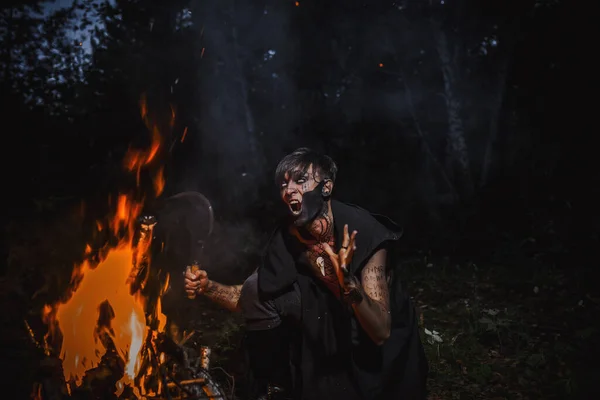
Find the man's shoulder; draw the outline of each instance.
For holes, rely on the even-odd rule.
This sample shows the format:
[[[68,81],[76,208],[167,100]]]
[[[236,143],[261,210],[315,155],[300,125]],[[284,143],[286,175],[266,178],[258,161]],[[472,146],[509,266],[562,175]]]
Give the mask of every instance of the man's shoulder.
[[[343,202],[338,200],[332,200],[332,210],[335,218],[346,219],[352,219],[368,221],[374,221],[374,218],[371,212],[357,205],[350,203]]]
[[[346,223],[358,225],[364,228],[382,228],[390,231],[398,240],[402,235],[402,228],[390,218],[384,215],[373,213],[360,206],[355,204],[332,200],[332,206],[335,219],[340,218],[342,223]]]

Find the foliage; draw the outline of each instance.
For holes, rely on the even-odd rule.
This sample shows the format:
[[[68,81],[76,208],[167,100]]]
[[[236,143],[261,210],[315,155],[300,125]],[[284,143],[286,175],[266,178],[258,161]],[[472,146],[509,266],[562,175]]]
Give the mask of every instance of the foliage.
[[[2,72],[1,78],[8,92],[3,95],[11,95],[21,99],[25,106],[31,109],[43,106],[47,114],[52,115],[70,113],[77,101],[79,85],[83,82],[87,56],[83,50],[82,42],[85,38],[78,35],[81,25],[76,17],[77,3],[71,7],[58,10],[45,17],[42,13],[43,2],[36,1],[3,8],[1,30],[3,49],[2,61],[0,68]]]
[[[190,52],[184,39],[190,32],[180,13],[186,2],[170,2],[167,8],[163,2],[139,2],[134,1],[102,2],[87,0],[42,15],[47,4],[39,2],[3,9],[2,32],[5,52],[0,66],[3,84],[7,89],[2,93],[9,107],[2,110],[5,117],[13,120],[19,133],[9,136],[7,145],[15,159],[28,160],[9,179],[9,184],[19,196],[20,213],[32,209],[34,203],[50,197],[73,201],[75,192],[79,198],[113,190],[123,155],[129,145],[143,145],[149,134],[139,117],[139,98],[145,92],[154,116],[164,119],[171,114],[170,103],[189,103],[186,88],[193,86],[188,80],[184,90],[172,91],[178,82],[190,76],[186,63],[177,61]],[[185,113],[179,113],[177,123],[185,124]],[[176,126],[180,134],[184,126]]]
[[[599,328],[592,316],[598,312],[598,300],[592,296],[594,288],[590,285],[576,289],[574,285],[581,285],[581,278],[559,269],[539,268],[531,260],[525,265],[477,265],[470,263],[454,265],[444,260],[426,260],[430,268],[423,268],[423,261],[415,259],[405,265],[410,288],[422,313],[423,337],[430,364],[430,399],[467,398],[473,399],[496,398],[524,399],[529,398],[559,399],[564,398],[589,398],[598,393],[589,380],[598,371],[586,361],[588,352],[598,344],[593,335]]]

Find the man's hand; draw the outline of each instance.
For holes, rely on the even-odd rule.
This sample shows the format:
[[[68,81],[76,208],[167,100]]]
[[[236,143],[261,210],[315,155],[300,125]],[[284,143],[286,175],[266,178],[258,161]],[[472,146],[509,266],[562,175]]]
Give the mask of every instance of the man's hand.
[[[184,287],[186,294],[189,299],[194,299],[197,294],[202,294],[207,298],[216,303],[232,311],[239,311],[238,303],[241,295],[242,285],[236,285],[230,286],[221,284],[210,280],[206,271],[201,269],[197,265],[187,266],[184,276],[185,278],[185,283]]]
[[[194,298],[197,294],[201,294],[205,292],[209,284],[208,276],[206,271],[188,266],[186,269],[184,277],[185,277],[185,283],[184,287],[186,293],[189,298]]]
[[[356,249],[355,239],[358,232],[355,229],[350,236],[347,223],[344,227],[344,232],[342,245],[338,253],[335,253],[328,243],[322,243],[323,249],[326,251],[330,258],[342,289],[346,290],[352,281],[347,269],[347,265],[351,262],[354,252]]]

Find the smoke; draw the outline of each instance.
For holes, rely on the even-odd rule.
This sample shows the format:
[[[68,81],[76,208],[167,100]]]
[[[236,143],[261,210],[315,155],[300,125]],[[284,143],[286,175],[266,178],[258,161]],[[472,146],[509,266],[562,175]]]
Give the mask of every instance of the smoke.
[[[216,224],[214,233],[207,249],[208,262],[205,268],[211,278],[219,282],[227,284],[240,284],[258,267],[261,260],[262,247],[269,236],[264,232],[260,231],[257,226],[247,221],[240,221],[235,223],[226,223],[220,222]]]
[[[198,34],[197,53],[203,55],[199,63],[197,97],[197,125],[201,139],[196,145],[196,158],[198,166],[191,180],[198,180],[206,191],[229,212],[242,214],[260,200],[261,187],[270,181],[269,171],[271,154],[278,146],[276,138],[284,136],[295,125],[294,86],[286,69],[294,50],[289,47],[288,18],[286,7],[274,1],[259,5],[252,2],[241,3],[230,0],[193,1],[193,22]],[[268,149],[262,144],[268,140]]]
[[[290,30],[289,3],[273,0],[261,3],[226,0],[193,0],[190,5],[193,27],[196,33],[194,66],[197,70],[194,79],[196,83],[194,105],[191,114],[195,132],[182,148],[186,164],[175,177],[171,187],[174,192],[195,191],[203,193],[212,203],[217,221],[209,243],[205,246],[206,262],[204,266],[212,279],[225,283],[241,283],[259,264],[262,247],[267,239],[270,229],[257,226],[250,216],[270,200],[264,195],[267,189],[272,189],[271,169],[281,156],[289,138],[289,134],[298,124],[296,85],[292,76],[296,53]],[[171,262],[182,263],[173,258]]]

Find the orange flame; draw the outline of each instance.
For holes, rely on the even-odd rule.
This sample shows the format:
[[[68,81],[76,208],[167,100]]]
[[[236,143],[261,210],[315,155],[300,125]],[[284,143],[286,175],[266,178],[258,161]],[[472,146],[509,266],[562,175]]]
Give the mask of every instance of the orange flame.
[[[184,129],[183,133],[180,140],[181,142],[182,143],[183,143],[186,137],[188,130],[188,129],[187,125]]]
[[[156,196],[160,196],[162,194],[165,185],[164,170],[165,169],[161,168],[157,171],[154,181],[153,179],[155,194]]]
[[[125,385],[131,386],[138,399],[145,391],[143,387],[136,387],[135,380],[138,375],[144,350],[144,343],[150,332],[149,322],[157,323],[159,333],[165,330],[166,317],[162,312],[160,298],[168,284],[168,278],[153,310],[147,310],[147,300],[138,292],[131,294],[130,276],[141,263],[150,263],[150,242],[152,235],[151,228],[147,240],[134,241],[137,220],[142,211],[144,201],[136,201],[132,194],[120,194],[115,204],[108,200],[115,211],[107,227],[97,220],[96,227],[99,232],[106,228],[119,240],[115,246],[107,245],[101,252],[102,258],[97,264],[88,259],[74,268],[71,279],[72,293],[68,300],[44,307],[43,313],[44,321],[49,325],[51,334],[61,333],[62,341],[60,351],[65,379],[69,385],[80,385],[87,371],[99,365],[106,351],[106,339],[109,338],[125,365],[124,375],[117,385],[120,395]],[[135,171],[138,185],[141,170],[156,159],[162,144],[162,138],[158,127],[152,124],[148,116],[146,100],[143,95],[140,104],[141,115],[151,132],[152,141],[149,150],[142,151],[130,149],[125,157],[125,168],[129,171]],[[154,194],[159,197],[165,186],[164,171],[161,167],[154,170],[153,184]],[[100,310],[108,311],[110,321],[105,321]],[[87,245],[85,251],[86,256],[92,255],[92,247]],[[171,108],[171,119],[175,118],[175,110]]]

